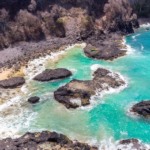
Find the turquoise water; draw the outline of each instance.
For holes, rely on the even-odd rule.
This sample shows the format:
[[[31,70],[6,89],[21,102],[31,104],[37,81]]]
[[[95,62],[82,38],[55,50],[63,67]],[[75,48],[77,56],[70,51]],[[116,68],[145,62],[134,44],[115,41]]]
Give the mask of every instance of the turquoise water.
[[[139,31],[132,35],[126,37],[126,43],[132,47],[131,53],[125,56],[120,58],[113,61],[94,60],[86,57],[83,52],[81,48],[77,47],[67,52],[67,54],[58,61],[55,65],[56,68],[61,67],[69,69],[73,71],[73,76],[67,79],[51,82],[45,83],[41,83],[32,81],[31,83],[33,90],[31,95],[37,95],[41,97],[41,102],[38,104],[30,108],[32,112],[36,112],[36,115],[28,127],[24,126],[21,127],[21,132],[41,130],[54,130],[63,133],[72,138],[85,141],[93,139],[99,142],[99,141],[107,139],[111,137],[115,140],[118,140],[128,138],[137,138],[145,142],[150,143],[150,121],[131,116],[127,111],[131,105],[142,100],[150,99],[150,35],[150,31]],[[128,87],[119,93],[115,93],[107,95],[101,98],[96,98],[94,101],[96,102],[90,107],[73,110],[68,110],[62,105],[56,102],[53,97],[53,92],[59,87],[67,83],[73,79],[80,79],[82,80],[91,79],[92,72],[91,67],[96,64],[98,64],[107,69],[110,69],[115,72],[119,72],[123,76],[124,76],[128,83]],[[51,68],[51,63],[49,62],[46,68]]]

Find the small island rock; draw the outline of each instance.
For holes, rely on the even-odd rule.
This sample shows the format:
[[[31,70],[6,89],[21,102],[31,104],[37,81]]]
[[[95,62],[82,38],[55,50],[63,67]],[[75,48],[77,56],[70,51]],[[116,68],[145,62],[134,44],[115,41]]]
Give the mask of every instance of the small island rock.
[[[32,97],[31,96],[28,100],[29,103],[34,104],[39,102],[40,98],[36,96]]]
[[[133,106],[132,105],[131,112],[132,112],[136,113],[141,116],[146,117],[150,117],[150,100],[146,101],[143,101],[138,103]]]

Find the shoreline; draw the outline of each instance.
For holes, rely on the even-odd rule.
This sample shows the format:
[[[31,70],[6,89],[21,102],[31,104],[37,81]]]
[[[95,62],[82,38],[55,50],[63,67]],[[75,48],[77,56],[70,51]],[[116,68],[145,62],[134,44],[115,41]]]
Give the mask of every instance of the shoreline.
[[[40,41],[42,42],[35,42],[37,43],[32,42],[28,43],[29,42],[23,42],[19,44],[13,46],[9,48],[1,50],[0,53],[0,57],[4,58],[0,60],[0,75],[2,76],[1,80],[16,76],[15,74],[23,76],[23,73],[22,68],[27,68],[28,63],[41,57],[44,57],[53,55],[53,53],[63,52],[66,49],[73,45],[76,45],[84,43],[86,44],[90,42],[90,43],[95,45],[98,46],[98,41],[95,39],[91,41],[88,39],[84,41],[79,41],[71,39],[70,40],[66,38],[55,38],[51,40]],[[99,41],[107,42],[107,40],[110,42],[114,41],[114,45],[120,49],[120,51],[122,50],[126,50],[126,46],[124,42],[124,36],[118,35],[115,32],[114,34],[108,35],[104,35],[105,39]],[[116,59],[123,56],[115,56],[117,57],[113,59]],[[18,51],[15,53],[15,55],[13,50],[14,50]],[[96,36],[95,34],[92,38]],[[115,38],[112,36],[115,35]],[[104,47],[105,50],[105,44],[103,47]],[[60,42],[55,42],[58,41]],[[125,56],[127,53],[126,51],[126,53]],[[112,62],[111,58],[110,59]]]

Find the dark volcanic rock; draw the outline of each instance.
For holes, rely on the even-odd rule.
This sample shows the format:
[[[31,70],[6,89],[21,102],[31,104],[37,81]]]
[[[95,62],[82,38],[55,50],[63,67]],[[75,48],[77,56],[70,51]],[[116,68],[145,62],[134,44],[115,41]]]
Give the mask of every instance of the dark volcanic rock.
[[[81,100],[81,105],[84,106],[90,104],[89,100],[92,94],[93,96],[95,93],[93,89],[91,89],[91,81],[84,81],[76,80],[72,80],[71,82],[64,86],[59,88],[58,90],[54,92],[54,96],[57,101],[63,104],[68,108],[76,108],[80,106],[80,104],[78,104],[74,103],[75,99],[80,98]]]
[[[122,149],[128,149],[128,148],[136,150],[147,150],[147,147],[143,144],[137,139],[124,139],[126,140],[122,140],[118,143],[121,145]],[[129,146],[130,144],[130,148]]]
[[[109,45],[98,48],[95,47],[91,45],[87,45],[85,49],[84,50],[84,51],[86,55],[87,56],[91,58],[100,59],[108,60],[112,60],[119,57],[123,56],[127,53],[126,52],[125,50],[121,50],[117,47],[114,45]]]
[[[25,83],[25,79],[22,77],[14,77],[9,79],[3,80],[1,80],[0,83],[0,87],[3,88],[15,88],[24,84]]]
[[[36,96],[34,97],[30,97],[28,100],[28,102],[34,104],[39,102],[40,98]]]
[[[57,69],[47,69],[40,74],[33,78],[35,79],[34,80],[41,81],[45,82],[43,81],[49,81],[53,80],[62,79],[68,77],[72,75],[71,71],[67,70],[68,69],[59,68]]]
[[[125,84],[125,82],[121,79],[120,79],[119,75],[115,74],[112,76],[110,71],[107,70],[102,68],[100,68],[96,70],[93,75],[93,80],[87,80],[83,81],[79,80],[73,80],[64,86],[60,87],[59,89],[54,92],[54,96],[56,100],[64,105],[68,108],[76,108],[81,106],[85,106],[90,104],[90,99],[92,95],[95,95],[97,89],[99,92],[103,92],[105,90],[109,90],[110,86],[112,88],[117,88]]]
[[[131,111],[136,113],[144,117],[150,117],[150,101],[142,101],[142,102],[135,104],[131,109]]]
[[[40,133],[39,132],[35,133],[27,133],[21,137],[16,139],[12,139],[10,138],[4,139],[0,141],[0,145],[1,149],[6,150],[22,150],[26,149],[30,150],[47,149],[47,150],[54,149],[63,148],[64,150],[68,150],[68,149],[72,150],[76,149],[83,150],[95,150],[99,149],[96,147],[92,147],[87,144],[78,142],[78,141],[73,142],[66,136],[62,134],[59,134],[55,132],[44,131]]]

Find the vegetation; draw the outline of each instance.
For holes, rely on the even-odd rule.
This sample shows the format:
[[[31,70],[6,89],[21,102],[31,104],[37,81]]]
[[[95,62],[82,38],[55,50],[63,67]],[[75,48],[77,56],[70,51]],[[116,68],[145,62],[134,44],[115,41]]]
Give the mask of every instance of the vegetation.
[[[131,3],[135,12],[136,12],[139,17],[150,17],[150,0],[130,0]]]

